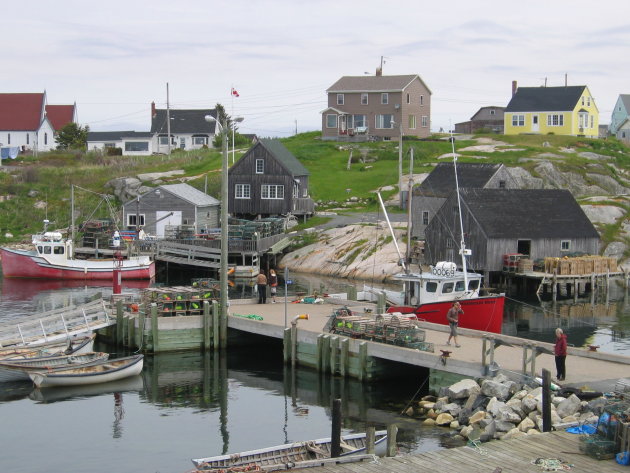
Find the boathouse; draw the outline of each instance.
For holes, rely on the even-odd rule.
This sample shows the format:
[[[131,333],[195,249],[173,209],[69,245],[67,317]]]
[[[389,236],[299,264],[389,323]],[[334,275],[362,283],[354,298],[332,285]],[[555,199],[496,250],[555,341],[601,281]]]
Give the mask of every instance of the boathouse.
[[[185,229],[190,234],[206,233],[208,229],[219,227],[219,215],[220,201],[185,183],[178,184],[162,185],[128,202],[123,205],[123,219],[125,231],[138,231],[142,228],[146,234],[163,238],[168,237],[179,238],[182,236],[167,234],[175,230],[180,233]]]
[[[464,237],[467,248],[472,250],[472,255],[466,260],[475,271],[485,271],[487,282],[489,273],[503,271],[503,254],[519,253],[533,260],[549,257],[562,257],[577,253],[598,254],[600,237],[596,229],[568,190],[548,189],[479,189],[463,188],[460,192]],[[453,191],[426,228],[425,258],[428,262],[460,260],[459,251],[461,236],[458,208],[457,193]]]
[[[424,239],[427,226],[442,206],[451,192],[456,188],[455,174],[453,163],[439,163],[423,182],[413,188],[412,209],[412,238]],[[517,188],[518,184],[509,171],[503,164],[490,164],[462,163],[457,165],[457,177],[460,188]]]
[[[289,214],[306,216],[314,213],[314,203],[309,194],[309,172],[291,152],[279,140],[265,139],[259,139],[238,162],[229,169],[229,211],[232,216],[250,219],[260,217],[270,217]]]

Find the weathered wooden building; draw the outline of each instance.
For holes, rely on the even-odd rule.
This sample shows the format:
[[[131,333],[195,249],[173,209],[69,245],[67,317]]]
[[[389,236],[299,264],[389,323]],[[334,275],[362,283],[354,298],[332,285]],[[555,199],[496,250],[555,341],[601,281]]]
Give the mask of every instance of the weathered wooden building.
[[[309,196],[309,172],[291,152],[278,140],[266,139],[259,139],[238,162],[229,169],[229,200],[228,209],[231,215],[238,217],[249,218],[276,216],[283,215],[311,215],[314,211],[314,202]]]
[[[137,232],[141,227],[148,234],[164,237],[168,226],[188,226],[193,228],[194,233],[200,233],[210,228],[215,228],[220,225],[219,218],[220,201],[185,183],[162,185],[128,202],[123,205],[123,215],[124,229]]]
[[[455,132],[468,134],[477,132],[480,130],[488,130],[493,132],[502,134],[504,129],[504,113],[505,107],[495,106],[485,106],[487,107],[482,107],[473,115],[469,121],[455,124]]]
[[[442,206],[451,192],[456,188],[455,175],[453,163],[439,163],[424,181],[413,188],[412,207],[412,237],[418,239],[424,239],[427,226]],[[460,187],[475,188],[517,188],[518,184],[503,164],[457,163],[457,176]]]
[[[560,257],[575,253],[598,254],[600,235],[569,191],[553,189],[483,189],[463,188],[460,193],[464,236],[467,248],[473,250],[467,261],[474,270],[486,272],[486,281],[490,272],[502,271],[503,255],[513,253],[521,253],[534,260],[546,257]],[[425,258],[427,262],[448,261],[460,262],[459,247],[461,238],[457,194],[454,190],[426,228]]]

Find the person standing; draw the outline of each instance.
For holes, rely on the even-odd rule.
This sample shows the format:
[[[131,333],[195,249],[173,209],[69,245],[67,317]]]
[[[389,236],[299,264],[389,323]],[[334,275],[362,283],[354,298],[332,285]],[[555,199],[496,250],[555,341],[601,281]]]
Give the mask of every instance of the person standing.
[[[447,313],[447,319],[449,323],[450,333],[448,338],[447,345],[451,345],[451,339],[454,339],[455,345],[457,347],[461,347],[457,340],[457,332],[459,317],[460,314],[464,314],[464,312],[461,308],[461,304],[458,302],[454,302],[452,306]]]
[[[276,303],[276,295],[278,283],[278,279],[276,273],[274,269],[270,269],[269,283],[270,287],[270,291],[272,298],[272,303]]]
[[[556,337],[556,341],[554,350],[556,367],[557,375],[556,377],[558,381],[563,381],[566,377],[566,366],[565,366],[567,351],[567,336],[563,332],[562,328],[557,328],[555,331]]]
[[[259,301],[258,299],[258,304],[266,304],[267,279],[262,269],[256,279]]]

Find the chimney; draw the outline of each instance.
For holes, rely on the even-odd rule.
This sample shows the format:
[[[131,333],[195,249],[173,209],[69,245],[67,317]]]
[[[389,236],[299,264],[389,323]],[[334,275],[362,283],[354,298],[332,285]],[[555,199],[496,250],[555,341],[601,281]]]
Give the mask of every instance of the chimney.
[[[156,115],[156,113],[155,102],[152,102],[151,105],[151,119],[153,119]]]
[[[374,75],[378,76],[382,76],[382,68],[380,67],[376,69],[376,74]]]
[[[518,88],[516,79],[515,81],[514,79],[512,82],[512,98],[516,93]]]

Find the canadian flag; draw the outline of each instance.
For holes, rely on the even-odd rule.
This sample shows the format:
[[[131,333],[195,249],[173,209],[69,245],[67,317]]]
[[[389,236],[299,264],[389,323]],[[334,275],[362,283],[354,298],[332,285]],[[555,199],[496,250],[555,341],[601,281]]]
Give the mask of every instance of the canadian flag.
[[[233,88],[231,90],[231,95],[235,97],[239,97],[239,94],[237,90]]]

